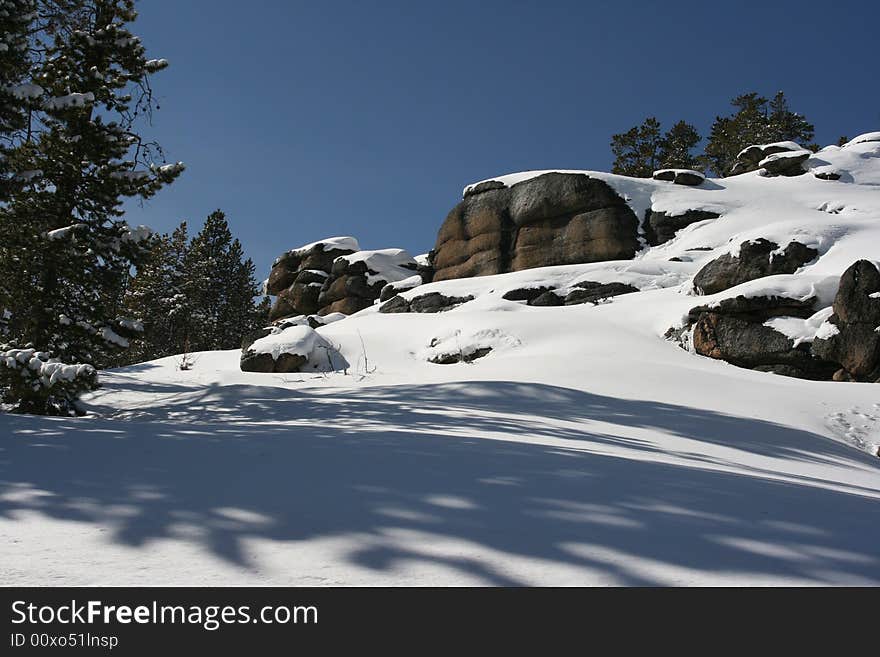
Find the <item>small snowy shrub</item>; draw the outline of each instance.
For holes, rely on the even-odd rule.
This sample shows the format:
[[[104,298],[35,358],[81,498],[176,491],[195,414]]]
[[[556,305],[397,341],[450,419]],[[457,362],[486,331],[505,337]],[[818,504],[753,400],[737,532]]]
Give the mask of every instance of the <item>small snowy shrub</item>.
[[[2,346],[0,350],[0,386],[2,386],[4,403],[13,404],[15,412],[54,415],[72,415],[76,413],[75,401],[84,392],[98,388],[97,372],[93,366],[86,364],[64,364],[46,352],[37,351],[33,348],[19,349]]]

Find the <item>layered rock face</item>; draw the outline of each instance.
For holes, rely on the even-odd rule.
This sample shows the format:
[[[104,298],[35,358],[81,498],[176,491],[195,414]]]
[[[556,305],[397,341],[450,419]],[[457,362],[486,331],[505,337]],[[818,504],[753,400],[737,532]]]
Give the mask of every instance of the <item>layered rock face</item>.
[[[480,184],[468,190],[464,198],[449,214],[440,229],[434,251],[434,280],[439,280],[496,274],[538,267],[632,258],[639,248],[638,231],[639,221],[624,200],[607,183],[581,174],[548,173],[516,184],[508,188],[495,181]]]
[[[384,288],[390,285],[400,284],[403,288],[416,286],[430,279],[432,272],[426,263],[419,263],[403,249],[387,249],[375,251],[362,251],[354,237],[329,238],[288,252],[275,261],[266,285],[268,294],[277,295],[270,313],[270,321],[276,322],[289,317],[318,315],[323,316],[336,313],[352,314],[372,305]]]
[[[276,259],[270,272],[266,286],[267,293],[277,297],[270,313],[270,321],[296,315],[309,315],[317,313],[320,307],[318,300],[321,290],[329,278],[333,263],[337,257],[353,253],[360,249],[357,240],[352,237],[337,237],[328,239],[291,250]]]

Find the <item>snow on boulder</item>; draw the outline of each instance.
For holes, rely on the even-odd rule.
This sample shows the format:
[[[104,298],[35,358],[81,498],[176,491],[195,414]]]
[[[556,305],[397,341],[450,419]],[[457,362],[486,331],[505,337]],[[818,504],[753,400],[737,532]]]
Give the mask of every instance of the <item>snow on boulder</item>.
[[[293,283],[297,273],[301,270],[309,269],[320,270],[329,274],[333,262],[337,257],[360,250],[358,242],[353,236],[327,238],[292,249],[278,257],[274,262],[267,283],[267,288],[270,294],[275,295]]]
[[[419,275],[414,275],[405,279],[387,284],[382,289],[380,296],[380,301],[386,301],[401,292],[415,288],[423,284],[423,278]]]
[[[392,248],[390,249],[359,251],[349,255],[339,257],[334,263],[333,272],[340,271],[351,271],[356,263],[363,263],[366,269],[367,284],[372,285],[381,280],[387,283],[397,282],[412,277],[412,273],[418,266],[417,262],[405,249]]]
[[[703,266],[694,277],[693,284],[696,291],[701,294],[711,295],[759,278],[781,274],[792,274],[805,264],[816,258],[819,252],[815,249],[793,240],[783,249],[776,243],[762,238],[742,242],[736,252],[722,255]]]
[[[833,313],[833,307],[827,307],[806,318],[783,316],[774,317],[766,321],[764,325],[772,328],[792,340],[794,348],[803,343],[812,343],[819,333],[826,335],[831,325],[827,321]]]
[[[314,329],[307,325],[293,325],[255,340],[242,354],[240,364],[242,371],[286,373],[300,371],[309,364],[314,369],[339,369],[342,364],[341,355],[335,364],[333,355],[338,355],[332,345]]]
[[[491,353],[518,347],[521,343],[520,340],[498,329],[483,329],[478,331],[466,332],[459,330],[431,339],[427,346],[416,354],[417,359],[436,364],[443,364],[470,363]]]
[[[758,144],[749,146],[738,153],[735,163],[730,172],[730,175],[737,175],[762,168],[762,162],[774,154],[804,152],[804,148],[798,143],[791,141],[782,141],[765,144]]]
[[[801,175],[806,172],[804,165],[811,156],[811,152],[802,148],[801,150],[780,152],[771,154],[764,158],[758,163],[758,167],[765,170],[770,175],[793,176]]]
[[[842,148],[850,147],[859,144],[869,142],[880,142],[880,131],[876,131],[874,132],[864,133],[843,144]]]
[[[292,316],[316,314],[319,309],[318,298],[323,285],[329,277],[334,260],[340,256],[360,250],[358,242],[354,237],[345,236],[328,238],[292,249],[275,260],[266,283],[266,292],[277,297],[270,312],[270,320],[274,321]]]
[[[410,279],[417,278],[420,285],[422,279],[417,273],[419,266],[415,259],[405,250],[397,248],[360,251],[340,257],[334,261],[330,277],[323,287],[318,300],[321,314],[336,312],[352,314],[370,306],[380,297],[382,289],[388,284]]]

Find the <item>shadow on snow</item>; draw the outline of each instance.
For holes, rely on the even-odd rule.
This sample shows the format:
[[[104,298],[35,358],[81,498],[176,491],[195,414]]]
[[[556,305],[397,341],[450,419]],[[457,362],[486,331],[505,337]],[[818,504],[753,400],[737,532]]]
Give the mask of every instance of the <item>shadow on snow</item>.
[[[357,535],[347,559],[374,571],[389,571],[408,561],[442,564],[491,584],[522,584],[493,558],[436,556],[430,545],[402,547],[388,536],[402,532],[423,532],[427,541],[452,539],[477,545],[482,551],[603,571],[616,583],[642,585],[668,583],[627,565],[632,558],[688,569],[754,576],[789,576],[821,582],[880,582],[880,508],[876,490],[852,486],[842,492],[820,478],[790,474],[788,482],[770,478],[775,472],[686,450],[686,440],[662,450],[656,441],[618,434],[641,428],[730,447],[752,455],[875,470],[870,458],[818,435],[762,421],[653,402],[617,399],[554,386],[505,382],[488,382],[310,391],[250,386],[211,386],[201,389],[126,382],[126,387],[168,397],[161,405],[130,411],[125,419],[54,419],[7,416],[8,435],[0,440],[0,517],[31,509],[54,518],[111,525],[116,543],[139,548],[156,539],[173,538],[181,523],[197,527],[206,550],[243,568],[253,567],[242,545],[249,538],[289,541]],[[35,489],[50,495],[3,495]],[[127,513],[113,515],[105,510],[122,506]],[[736,474],[712,468],[737,468]]]

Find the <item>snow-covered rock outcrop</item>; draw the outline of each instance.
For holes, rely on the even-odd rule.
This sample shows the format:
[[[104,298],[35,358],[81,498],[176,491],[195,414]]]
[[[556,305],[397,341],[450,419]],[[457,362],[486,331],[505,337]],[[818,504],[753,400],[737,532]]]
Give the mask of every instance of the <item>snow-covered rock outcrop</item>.
[[[486,180],[465,187],[464,197],[442,224],[431,257],[412,258],[399,248],[363,252],[353,241],[333,242],[336,253],[317,252],[322,270],[308,269],[302,252],[315,253],[315,245],[296,250],[270,275],[270,284],[307,285],[315,301],[307,308],[294,306],[288,309],[321,334],[331,329],[314,313],[356,314],[365,321],[414,325],[409,317],[432,314],[438,322],[411,353],[420,353],[436,339],[444,352],[421,359],[430,363],[482,362],[489,346],[474,342],[459,352],[447,349],[451,334],[467,325],[468,317],[489,311],[493,321],[483,329],[507,334],[518,313],[541,313],[547,333],[552,334],[566,312],[583,312],[569,306],[591,307],[624,304],[629,308],[650,307],[651,325],[642,329],[675,339],[693,353],[748,368],[809,379],[875,381],[880,375],[880,319],[871,310],[880,302],[880,287],[869,283],[880,254],[880,133],[866,133],[841,146],[829,146],[813,154],[787,142],[749,147],[739,157],[755,168],[729,178],[676,180],[685,172],[662,171],[653,179],[638,179],[592,171],[529,171]],[[787,174],[773,168],[778,161],[791,168]],[[666,288],[663,304],[653,301]],[[295,259],[299,271],[285,271]],[[398,335],[397,325],[384,329]]]

